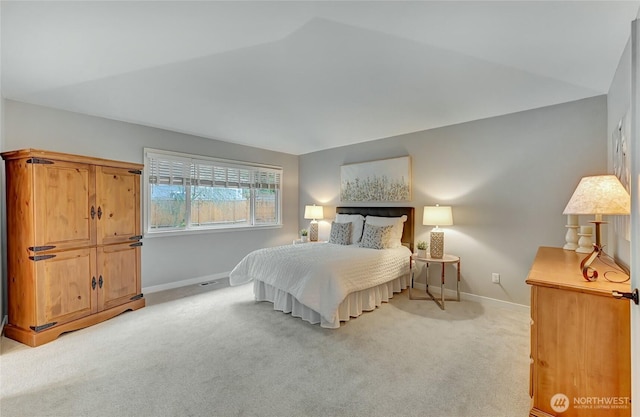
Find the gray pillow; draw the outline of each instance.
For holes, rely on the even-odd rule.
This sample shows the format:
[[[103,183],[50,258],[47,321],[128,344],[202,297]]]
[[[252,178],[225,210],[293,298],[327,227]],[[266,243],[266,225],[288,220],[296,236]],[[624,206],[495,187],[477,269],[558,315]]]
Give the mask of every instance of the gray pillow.
[[[347,245],[351,244],[352,223],[337,223],[334,221],[331,225],[331,230],[330,234],[329,243],[339,244],[343,245]]]
[[[360,246],[364,248],[381,249],[390,248],[390,239],[393,226],[376,226],[369,224],[365,223],[363,234],[361,241]]]

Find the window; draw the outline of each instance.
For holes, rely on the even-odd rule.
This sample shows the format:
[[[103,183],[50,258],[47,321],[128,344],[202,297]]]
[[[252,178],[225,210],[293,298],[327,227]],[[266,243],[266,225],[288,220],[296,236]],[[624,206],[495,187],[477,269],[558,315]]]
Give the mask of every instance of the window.
[[[241,162],[217,159],[145,148],[145,216],[146,232],[150,234],[170,232],[273,226],[281,224],[281,194],[282,168]]]

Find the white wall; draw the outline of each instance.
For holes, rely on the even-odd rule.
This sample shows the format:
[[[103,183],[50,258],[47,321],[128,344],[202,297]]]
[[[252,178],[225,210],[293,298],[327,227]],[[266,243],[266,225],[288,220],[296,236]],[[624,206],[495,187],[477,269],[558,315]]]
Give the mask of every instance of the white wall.
[[[145,238],[142,254],[142,286],[146,288],[229,272],[243,256],[254,249],[288,243],[296,238],[298,227],[298,160],[297,156],[208,139],[137,125],[6,100],[5,105],[5,140],[3,150],[30,148],[42,149],[139,163],[143,163],[143,148],[148,147],[243,161],[283,166],[283,228],[234,232],[220,232],[185,236]]]
[[[462,291],[478,295],[526,305],[530,302],[530,291],[525,279],[538,247],[543,245],[560,247],[564,244],[566,217],[561,213],[582,176],[600,174],[607,171],[607,135],[606,96],[599,97],[523,112],[303,155],[300,159],[300,207],[314,202],[326,205],[325,217],[332,217],[333,208],[339,204],[340,165],[406,155],[412,156],[413,174],[413,199],[407,205],[416,207],[416,240],[428,240],[429,227],[422,225],[422,206],[438,203],[452,205],[455,225],[446,229],[445,251],[462,257]],[[501,285],[491,284],[491,272],[501,273]],[[332,219],[326,219],[320,226],[326,237]],[[308,222],[300,217],[300,224]],[[589,219],[581,219],[584,225]]]
[[[631,98],[631,42],[628,42],[620,59],[619,64],[611,84],[607,97],[607,130],[608,152],[608,168],[607,173],[613,173],[613,149],[612,136],[619,123],[623,118],[627,119],[628,126],[630,126],[628,118],[630,118]],[[605,251],[613,256],[621,263],[627,266],[630,266],[630,240],[627,240],[627,236],[623,229],[625,227],[629,227],[630,221],[628,217],[622,218],[608,218],[610,223],[608,229],[609,234],[608,238],[609,246],[605,247]],[[630,145],[631,137],[628,137],[628,144]]]

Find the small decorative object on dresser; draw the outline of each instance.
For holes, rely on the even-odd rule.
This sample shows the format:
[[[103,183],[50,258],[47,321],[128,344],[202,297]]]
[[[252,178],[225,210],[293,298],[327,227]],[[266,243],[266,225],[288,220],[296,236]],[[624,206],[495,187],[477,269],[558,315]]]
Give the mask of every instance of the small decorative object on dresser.
[[[307,229],[301,229],[300,232],[301,243],[302,241],[303,243],[308,241],[308,233]]]
[[[580,226],[578,235],[579,237],[578,244],[578,248],[574,251],[581,253],[587,254],[593,252],[593,239],[592,241],[593,230],[592,226]]]
[[[579,227],[578,222],[578,215],[568,214],[567,217],[567,226],[566,224],[567,231],[565,235],[565,240],[566,242],[562,249],[569,250],[576,250],[578,247],[578,238],[579,240],[578,231]]]

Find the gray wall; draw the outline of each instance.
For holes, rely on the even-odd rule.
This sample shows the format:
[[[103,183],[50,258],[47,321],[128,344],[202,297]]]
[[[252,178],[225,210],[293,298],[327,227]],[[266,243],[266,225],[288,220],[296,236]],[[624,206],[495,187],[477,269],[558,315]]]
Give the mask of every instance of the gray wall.
[[[607,96],[607,115],[608,163],[608,172],[613,174],[613,158],[612,135],[618,124],[621,119],[631,117],[630,111],[631,103],[631,43],[629,40],[621,57]],[[626,239],[626,235],[622,229],[623,227],[627,227],[630,222],[629,216],[625,216],[625,219],[619,218],[609,219],[608,232],[609,247],[604,249],[612,255],[620,262],[628,266],[630,265],[630,241]]]
[[[300,156],[300,207],[313,203],[325,205],[325,219],[321,224],[321,233],[327,237],[333,210],[339,203],[340,165],[406,155],[412,156],[413,199],[407,205],[416,207],[416,240],[428,240],[430,227],[422,225],[422,206],[437,204],[453,205],[454,225],[445,229],[445,251],[462,257],[462,292],[528,305],[530,300],[530,292],[525,280],[538,247],[542,245],[559,247],[564,244],[566,217],[561,213],[582,176],[600,174],[607,171],[607,129],[606,96],[599,97],[523,112],[308,154]],[[501,285],[491,283],[491,272],[501,273]],[[309,222],[301,217],[299,223]],[[580,219],[585,225],[588,219]]]
[[[5,100],[5,138],[3,150],[30,148],[42,149],[139,163],[143,163],[143,148],[148,147],[243,161],[283,166],[283,228],[234,232],[217,232],[185,236],[145,238],[142,259],[142,284],[145,288],[229,272],[245,254],[258,248],[290,243],[298,234],[298,156],[270,151],[187,135],[169,131],[42,107],[9,100]]]
[[[340,165],[411,154],[413,169],[413,200],[407,204],[417,207],[416,238],[427,240],[430,227],[421,225],[423,206],[437,203],[453,205],[455,225],[446,230],[446,251],[462,256],[462,290],[472,294],[523,304],[529,304],[529,289],[524,281],[538,245],[563,246],[566,219],[561,213],[580,177],[607,172],[607,97],[600,97],[524,112],[313,153],[298,157],[136,125],[5,100],[5,140],[3,150],[31,147],[142,163],[143,146],[283,166],[285,173],[284,196],[284,228],[272,230],[212,233],[194,236],[147,238],[143,251],[143,286],[148,287],[228,272],[247,253],[256,248],[288,243],[295,237],[300,226],[309,223],[302,216],[304,204],[319,203],[326,206],[326,220],[321,223],[321,236],[326,238],[333,210],[339,203]],[[501,273],[501,285],[491,284],[491,272]]]

